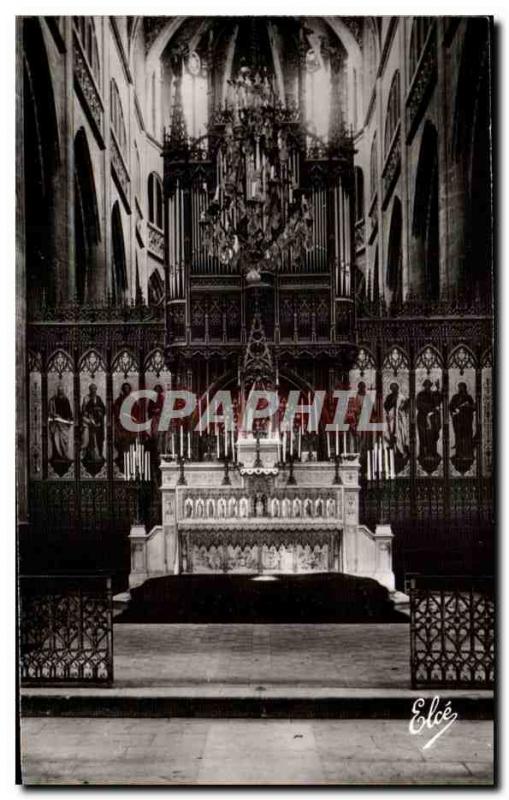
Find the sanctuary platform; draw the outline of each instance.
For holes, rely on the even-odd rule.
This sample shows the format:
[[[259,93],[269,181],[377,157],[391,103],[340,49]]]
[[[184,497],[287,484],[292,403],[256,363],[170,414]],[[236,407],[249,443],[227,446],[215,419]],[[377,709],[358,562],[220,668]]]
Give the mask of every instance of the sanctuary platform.
[[[331,719],[400,719],[407,726],[416,697],[432,697],[437,690],[411,689],[410,678],[409,628],[407,624],[374,624],[242,625],[229,623],[222,625],[114,625],[114,683],[113,687],[26,687],[21,689],[21,712],[23,716],[148,717]],[[441,690],[443,705],[450,699],[461,719],[491,719],[493,714],[493,692],[481,690]]]

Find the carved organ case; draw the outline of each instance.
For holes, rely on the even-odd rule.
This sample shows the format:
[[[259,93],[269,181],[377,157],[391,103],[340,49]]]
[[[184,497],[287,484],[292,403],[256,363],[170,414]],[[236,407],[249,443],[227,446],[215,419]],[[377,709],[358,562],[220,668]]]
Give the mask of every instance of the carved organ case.
[[[164,144],[164,166],[166,249],[167,355],[182,386],[192,363],[193,390],[203,389],[225,372],[237,373],[254,314],[261,313],[267,338],[277,361],[289,371],[308,372],[307,385],[330,389],[332,364],[335,370],[346,352],[350,357],[354,338],[355,278],[352,255],[353,146],[346,119],[346,50],[323,20],[313,30],[294,18],[223,18],[204,21],[188,19],[165,58],[169,103],[169,121]]]

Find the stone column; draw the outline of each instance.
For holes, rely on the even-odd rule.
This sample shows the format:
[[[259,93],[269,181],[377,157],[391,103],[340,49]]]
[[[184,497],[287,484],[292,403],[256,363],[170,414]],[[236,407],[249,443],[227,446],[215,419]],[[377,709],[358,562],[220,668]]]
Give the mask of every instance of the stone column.
[[[358,536],[359,514],[359,494],[360,488],[359,479],[360,465],[359,454],[343,454],[340,459],[340,478],[343,489],[343,560],[342,572],[354,574],[358,571]]]
[[[166,574],[178,574],[180,571],[180,556],[178,542],[177,507],[176,506],[176,488],[179,477],[179,470],[178,465],[174,462],[162,462],[161,467],[162,483],[161,488],[162,514],[162,518],[164,542],[164,570]]]
[[[129,575],[129,589],[134,588],[142,584],[148,577],[146,544],[147,534],[144,524],[136,524],[131,527],[129,536],[131,551],[131,571]]]
[[[390,591],[394,591],[395,587],[395,578],[392,566],[392,545],[393,533],[389,524],[380,524],[376,526],[375,535],[376,550],[375,559],[375,572],[373,577]]]

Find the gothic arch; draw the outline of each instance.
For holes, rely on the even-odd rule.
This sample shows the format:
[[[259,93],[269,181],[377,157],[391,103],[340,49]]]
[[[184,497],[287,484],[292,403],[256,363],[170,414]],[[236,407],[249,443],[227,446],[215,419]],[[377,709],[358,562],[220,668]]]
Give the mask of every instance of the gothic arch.
[[[74,143],[74,218],[75,240],[75,268],[77,301],[82,303],[89,299],[99,287],[94,285],[97,275],[97,246],[100,240],[100,228],[93,168],[86,134],[83,127],[77,131]]]
[[[38,19],[34,17],[26,17],[23,21],[23,131],[24,153],[25,245],[27,289],[27,298],[29,309],[35,309],[43,302],[55,304],[57,289],[55,231],[57,215],[56,208],[56,186],[60,161],[59,134],[52,81],[44,39]]]
[[[412,233],[415,241],[412,269],[412,283],[418,294],[431,300],[438,300],[440,293],[439,213],[438,137],[437,131],[429,120],[425,123],[422,137],[415,185]]]
[[[401,203],[397,195],[393,202],[387,252],[386,278],[385,283],[387,301],[389,307],[399,304],[402,300],[402,210]]]
[[[493,201],[491,152],[492,144],[490,125],[491,117],[492,77],[490,68],[491,38],[490,21],[485,17],[475,17],[467,20],[460,66],[455,104],[452,143],[452,154],[459,171],[459,177],[463,184],[464,208],[464,243],[462,285],[464,296],[471,298],[476,295],[487,298],[491,295],[492,279],[493,235],[492,206]]]
[[[127,270],[124,237],[119,203],[118,199],[113,206],[111,224],[112,246],[112,299],[115,304],[121,304],[126,298],[128,287]]]

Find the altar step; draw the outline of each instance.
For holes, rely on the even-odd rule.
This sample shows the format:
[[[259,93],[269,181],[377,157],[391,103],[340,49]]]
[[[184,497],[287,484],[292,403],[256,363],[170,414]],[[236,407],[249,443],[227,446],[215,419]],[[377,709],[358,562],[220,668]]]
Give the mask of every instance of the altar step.
[[[407,724],[412,715],[412,707],[416,699],[424,697],[430,701],[437,692],[429,690],[395,689],[374,688],[364,689],[330,687],[246,686],[236,684],[215,686],[184,685],[177,687],[49,688],[21,688],[21,713],[22,717],[37,716],[105,717],[200,718],[323,719],[402,719]],[[492,691],[458,690],[444,690],[440,693],[441,707],[449,703],[462,720],[494,719],[494,697]]]
[[[114,621],[122,623],[315,623],[408,622],[408,617],[395,607],[394,597],[375,580],[336,573],[323,573],[306,575],[253,576],[249,575],[180,575],[150,579],[130,592],[130,599]]]

